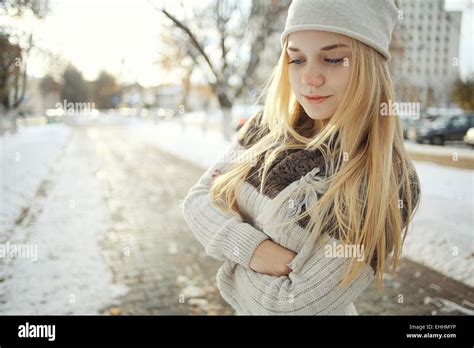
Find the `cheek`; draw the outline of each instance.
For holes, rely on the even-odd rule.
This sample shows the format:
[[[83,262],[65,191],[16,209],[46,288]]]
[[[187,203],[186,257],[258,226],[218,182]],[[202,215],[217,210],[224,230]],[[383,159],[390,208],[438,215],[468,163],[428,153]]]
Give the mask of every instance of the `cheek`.
[[[350,69],[348,68],[341,68],[334,76],[333,85],[338,94],[342,96],[342,95],[345,91],[346,90],[349,83],[350,75]]]

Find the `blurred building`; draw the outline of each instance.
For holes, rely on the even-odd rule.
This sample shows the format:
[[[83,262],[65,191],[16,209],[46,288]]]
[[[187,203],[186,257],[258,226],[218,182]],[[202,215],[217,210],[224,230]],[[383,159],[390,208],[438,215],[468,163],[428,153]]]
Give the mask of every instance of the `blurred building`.
[[[143,106],[142,96],[143,94],[143,87],[137,83],[133,83],[135,84],[126,85],[122,87],[121,96],[121,100],[120,107],[129,107],[134,108]]]
[[[459,76],[459,51],[462,11],[444,11],[445,0],[425,0],[421,1],[409,0],[398,0],[397,4],[400,11],[399,21],[394,33],[397,43],[394,54],[391,68],[397,94],[399,100],[421,102],[422,107],[437,105],[442,106],[448,105],[451,91],[454,82]]]
[[[177,111],[179,110],[179,106],[183,103],[184,90],[182,85],[163,85],[152,88],[154,92],[155,98],[155,105],[161,108],[170,109]]]

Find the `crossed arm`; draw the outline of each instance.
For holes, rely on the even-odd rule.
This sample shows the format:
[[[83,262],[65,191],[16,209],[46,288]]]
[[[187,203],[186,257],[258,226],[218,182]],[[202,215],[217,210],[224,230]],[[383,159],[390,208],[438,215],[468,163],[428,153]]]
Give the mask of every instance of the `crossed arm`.
[[[191,230],[199,242],[204,246],[206,253],[210,256],[220,260],[230,260],[248,269],[258,272],[276,276],[289,275],[290,269],[287,265],[296,254],[292,251],[285,248],[271,241],[268,235],[249,224],[244,222],[241,216],[235,212],[226,213],[219,209],[211,199],[210,190],[212,182],[216,175],[228,169],[232,163],[227,160],[233,158],[232,153],[243,149],[238,142],[234,141],[222,157],[207,170],[190,190],[184,200],[183,211],[185,219]]]
[[[364,290],[374,279],[374,272],[370,266],[364,265],[362,270],[356,278],[345,288],[337,287],[338,283],[342,280],[349,262],[349,258],[326,257],[324,245],[314,249],[311,254],[301,265],[297,267],[286,276],[274,276],[258,273],[227,260],[219,271],[226,274],[217,277],[222,296],[240,313],[251,314],[290,315],[317,315],[344,314],[347,308]],[[331,238],[331,243],[337,241]]]

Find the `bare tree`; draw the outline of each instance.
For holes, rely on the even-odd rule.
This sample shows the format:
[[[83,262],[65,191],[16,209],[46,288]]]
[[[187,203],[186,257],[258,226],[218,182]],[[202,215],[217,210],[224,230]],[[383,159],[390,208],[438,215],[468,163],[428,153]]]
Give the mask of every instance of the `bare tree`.
[[[0,102],[4,110],[8,111],[9,110],[16,109],[24,99],[26,87],[27,69],[27,57],[32,47],[32,37],[30,36],[29,44],[25,49],[10,41],[10,36],[0,32]]]
[[[33,33],[20,30],[12,26],[3,26],[0,30],[0,115],[4,113],[12,115],[13,132],[16,130],[16,113],[14,112],[24,100],[27,82],[27,63],[30,52],[34,46]],[[48,0],[2,0],[0,3],[0,16],[5,16],[20,19],[27,11],[40,20],[46,16],[48,9]],[[0,121],[0,134],[2,131],[2,125]]]
[[[45,18],[49,10],[49,2],[44,0],[0,0],[0,13],[4,14],[11,17],[21,17],[27,12],[32,13],[36,18],[41,19]]]
[[[160,7],[159,11],[170,20],[170,28],[178,28],[182,35],[181,43],[187,46],[186,54],[191,57],[206,78],[209,85],[213,91],[223,112],[223,126],[225,139],[231,139],[231,108],[235,101],[246,92],[251,91],[258,85],[254,75],[261,63],[261,54],[265,50],[268,39],[275,33],[280,33],[283,25],[280,20],[287,12],[290,0],[251,0],[247,2],[236,0],[215,0],[206,8],[193,7],[189,12],[182,6],[183,11],[178,14],[173,13],[164,6]],[[188,14],[191,10],[192,16]]]
[[[179,38],[178,30],[170,30],[162,33],[160,39],[163,46],[167,47],[167,52],[160,55],[156,62],[161,68],[167,71],[177,70],[181,70],[180,73],[184,92],[182,98],[181,105],[183,105],[185,110],[189,109],[187,101],[190,91],[190,84],[191,76],[196,67],[196,60],[193,55],[193,51],[190,46],[183,43]]]

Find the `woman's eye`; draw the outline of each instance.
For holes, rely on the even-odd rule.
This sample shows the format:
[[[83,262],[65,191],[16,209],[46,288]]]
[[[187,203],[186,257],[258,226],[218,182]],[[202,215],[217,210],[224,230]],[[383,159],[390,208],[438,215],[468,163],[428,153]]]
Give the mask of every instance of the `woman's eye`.
[[[339,64],[344,61],[344,58],[330,59],[332,58],[328,58],[324,59],[324,61],[329,63],[330,64],[335,64],[333,65]]]
[[[288,63],[291,64],[296,64],[298,65],[302,63],[304,61],[301,59],[294,59],[296,60],[292,60]]]

